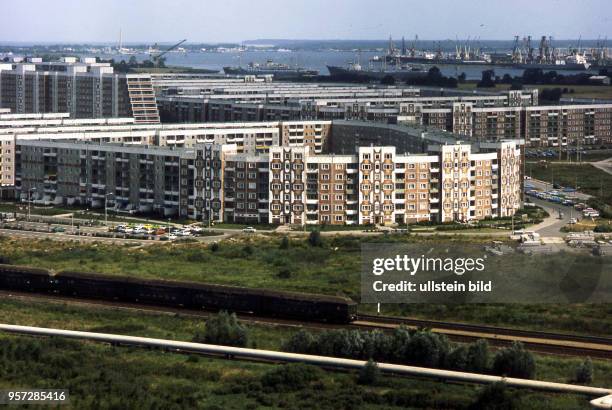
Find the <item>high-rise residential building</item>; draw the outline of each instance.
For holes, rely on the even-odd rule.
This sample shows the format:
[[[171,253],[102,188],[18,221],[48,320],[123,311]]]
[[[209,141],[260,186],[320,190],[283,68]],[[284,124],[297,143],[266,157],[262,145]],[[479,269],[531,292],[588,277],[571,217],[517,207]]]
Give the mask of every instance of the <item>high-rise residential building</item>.
[[[109,63],[99,63],[93,58],[83,58],[79,61],[71,57],[64,57],[60,62],[50,63],[34,58],[27,62],[11,63],[0,63],[0,108],[9,108],[12,113],[68,113],[71,118],[106,118],[133,117],[136,123],[159,123],[159,113],[150,74],[127,74],[115,73]]]
[[[52,113],[48,114],[0,114],[0,185],[14,185],[16,142],[22,140],[62,140],[151,145],[175,147],[192,147],[197,144],[207,143],[222,144],[236,144],[236,153],[255,154],[267,152],[271,146],[282,145],[300,147],[304,146],[316,153],[320,153],[327,149],[327,143],[331,130],[331,121],[302,121],[280,122],[173,124],[137,124],[133,118],[84,119],[71,119],[67,113]]]
[[[467,221],[511,215],[521,206],[521,150],[518,141],[490,143],[481,147],[459,142],[431,146],[422,154],[399,154],[394,146],[359,146],[353,155],[316,154],[307,147],[273,146],[267,153],[255,154],[238,153],[236,144],[198,144],[189,148],[35,140],[18,141],[16,185],[19,198],[33,197],[35,203],[54,204],[77,204],[93,207],[107,206],[118,212],[139,212],[192,218],[206,222],[267,222],[275,224],[399,224],[423,221]]]

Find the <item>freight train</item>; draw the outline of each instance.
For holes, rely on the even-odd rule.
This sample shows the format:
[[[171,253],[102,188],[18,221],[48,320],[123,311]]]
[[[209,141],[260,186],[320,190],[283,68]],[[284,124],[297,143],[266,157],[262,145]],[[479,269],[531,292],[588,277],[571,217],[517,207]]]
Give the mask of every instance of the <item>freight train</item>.
[[[133,303],[212,311],[224,310],[260,316],[335,323],[350,323],[356,316],[356,303],[347,298],[340,297],[219,285],[159,280],[148,280],[99,274],[64,271],[54,274],[47,270],[0,264],[0,289],[26,292],[55,294],[60,296]]]

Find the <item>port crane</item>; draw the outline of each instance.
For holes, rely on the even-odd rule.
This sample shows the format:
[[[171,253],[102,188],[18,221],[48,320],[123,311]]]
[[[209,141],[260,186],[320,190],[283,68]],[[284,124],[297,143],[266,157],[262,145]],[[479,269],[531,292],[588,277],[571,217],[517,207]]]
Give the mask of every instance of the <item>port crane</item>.
[[[160,64],[160,60],[164,55],[178,47],[182,44],[188,40],[184,39],[179,42],[173,45],[160,53],[151,56],[151,59],[153,63],[157,66]]]

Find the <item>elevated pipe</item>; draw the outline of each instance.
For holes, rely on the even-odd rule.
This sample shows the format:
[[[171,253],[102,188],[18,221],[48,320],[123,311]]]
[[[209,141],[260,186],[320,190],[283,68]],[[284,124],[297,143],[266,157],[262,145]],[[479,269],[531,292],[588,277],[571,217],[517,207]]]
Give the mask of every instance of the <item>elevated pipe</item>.
[[[360,360],[291,353],[188,342],[111,334],[67,330],[16,325],[0,324],[0,331],[11,333],[39,336],[56,336],[116,344],[152,347],[209,354],[215,354],[238,357],[286,362],[297,362],[328,367],[333,367],[349,369],[361,369],[366,365],[366,361]],[[592,396],[604,396],[590,402],[594,407],[602,409],[612,409],[612,389],[507,377],[420,367],[383,363],[377,363],[378,368],[383,372],[393,374],[426,377],[481,384],[488,384],[500,382],[512,387],[536,389],[545,391],[582,394]]]

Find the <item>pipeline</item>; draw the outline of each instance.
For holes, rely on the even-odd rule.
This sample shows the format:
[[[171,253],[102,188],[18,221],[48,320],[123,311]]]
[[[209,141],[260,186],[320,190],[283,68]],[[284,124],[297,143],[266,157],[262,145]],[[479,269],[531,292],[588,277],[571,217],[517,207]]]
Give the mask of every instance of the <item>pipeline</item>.
[[[350,369],[361,369],[366,365],[367,361],[350,359],[243,348],[150,338],[47,328],[0,324],[0,331],[38,336],[57,336],[115,344],[122,344],[136,346],[142,346],[206,354],[224,355],[228,357],[235,357],[282,362],[298,362],[320,366]],[[511,387],[532,389],[555,392],[581,394],[600,397],[590,402],[594,407],[602,409],[612,409],[612,389],[506,377],[411,366],[383,363],[376,364],[381,372],[393,374],[425,377],[471,383],[486,384],[501,382]]]

